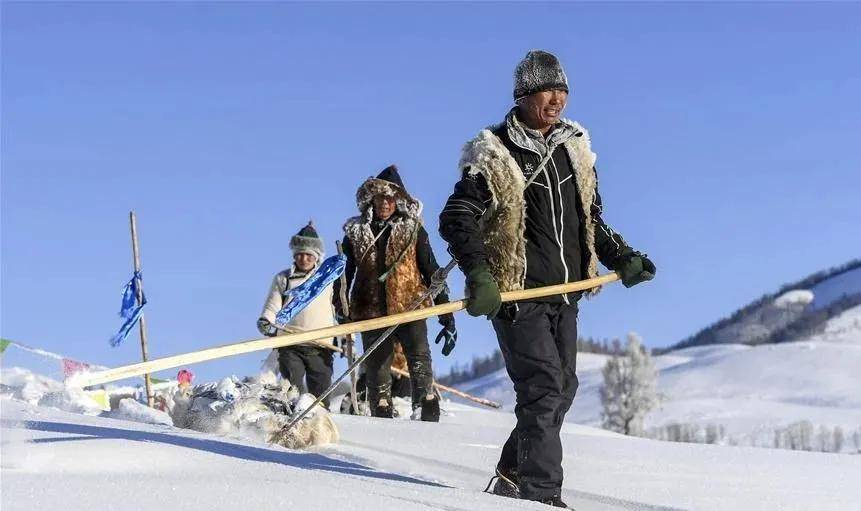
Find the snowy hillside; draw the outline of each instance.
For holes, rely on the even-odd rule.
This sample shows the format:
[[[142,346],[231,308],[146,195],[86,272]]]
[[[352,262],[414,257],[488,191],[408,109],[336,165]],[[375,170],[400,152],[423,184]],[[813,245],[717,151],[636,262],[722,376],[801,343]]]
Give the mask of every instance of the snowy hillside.
[[[800,281],[786,286],[773,295],[767,295],[741,308],[730,316],[719,321],[665,351],[682,348],[715,344],[753,344],[793,342],[823,331],[823,326],[826,321],[861,303],[861,260],[856,260],[839,268],[816,274]]]
[[[297,452],[237,438],[229,438],[169,427],[74,414],[2,398],[2,510],[7,511],[42,509],[85,510],[243,509],[268,510],[422,510],[479,511],[548,509],[539,504],[481,494],[513,421],[513,414],[448,403],[441,424],[335,415],[342,439],[340,444],[321,447],[312,452]],[[861,499],[861,456],[855,456],[661,442],[621,436],[583,426],[566,425],[563,430],[566,481],[562,496],[580,511],[619,510],[851,510]]]
[[[656,366],[659,370],[658,389],[664,398],[661,406],[647,417],[646,427],[655,429],[674,424],[699,425],[703,430],[708,426],[724,426],[728,441],[744,445],[773,446],[775,430],[802,421],[809,421],[818,431],[821,425],[833,430],[837,426],[850,435],[861,428],[861,376],[861,306],[855,306],[827,322],[822,333],[799,342],[754,346],[726,344],[687,348],[655,357]],[[600,387],[602,383],[601,370],[607,359],[606,355],[583,353],[578,355],[578,373],[580,387],[568,420],[580,424],[599,426],[601,421]],[[460,386],[465,390],[503,403],[509,409],[513,409],[514,393],[507,375],[503,370]]]

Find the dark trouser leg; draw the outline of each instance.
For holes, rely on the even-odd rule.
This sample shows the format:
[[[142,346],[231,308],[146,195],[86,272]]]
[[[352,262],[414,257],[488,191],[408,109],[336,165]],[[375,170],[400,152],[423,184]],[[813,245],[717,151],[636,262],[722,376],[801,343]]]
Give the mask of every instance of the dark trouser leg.
[[[423,320],[401,325],[395,333],[403,348],[407,360],[410,376],[412,404],[414,408],[420,406],[425,397],[433,395],[433,374],[431,356],[427,335],[427,323]]]
[[[521,303],[516,314],[508,307],[493,322],[509,376],[513,381],[517,399],[515,410],[517,425],[502,450],[499,467],[504,470],[517,469],[521,495],[525,498],[534,500],[558,495],[562,484],[562,447],[559,435],[565,414],[570,407],[577,388],[576,369],[576,305],[555,305],[536,303]]]
[[[390,368],[394,357],[393,336],[390,336],[364,361],[368,401],[372,411],[376,408],[380,400],[385,399],[391,406],[391,375]],[[363,349],[367,351],[370,347],[382,334],[386,330],[373,330],[362,334]]]
[[[561,425],[572,404],[579,386],[579,380],[576,374],[577,346],[578,329],[577,324],[578,308],[576,304],[558,306],[558,312],[554,319],[554,334],[563,370],[563,385],[562,400],[557,412]]]
[[[278,351],[279,368],[282,378],[287,379],[292,384],[298,388],[301,394],[307,392],[307,388],[304,381],[305,377],[305,363],[303,362],[301,353],[298,348],[291,348],[279,348]]]
[[[313,347],[307,347],[303,349],[303,358],[306,366],[308,391],[315,396],[318,397],[331,385],[333,373],[333,355],[332,351],[326,349]],[[324,406],[328,409],[329,403],[328,398],[323,401]]]

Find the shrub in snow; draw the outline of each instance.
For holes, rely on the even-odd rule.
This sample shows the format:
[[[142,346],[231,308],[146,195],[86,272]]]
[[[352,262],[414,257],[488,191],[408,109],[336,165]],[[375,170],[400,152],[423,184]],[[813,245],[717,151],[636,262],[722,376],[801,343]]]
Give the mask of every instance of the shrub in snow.
[[[846,442],[845,434],[842,428],[838,426],[833,429],[821,424],[817,430],[809,421],[800,421],[775,430],[773,447],[782,449],[814,451],[837,453],[843,452]],[[853,439],[857,442],[861,441],[861,429],[853,434]]]
[[[725,425],[708,424],[704,429],[698,424],[686,423],[671,423],[660,427],[651,428],[643,435],[649,438],[665,441],[689,443],[724,444],[728,442]]]
[[[628,435],[644,435],[643,422],[646,414],[659,403],[656,388],[657,373],[650,355],[643,347],[640,336],[632,332],[628,336],[628,341],[623,355],[611,357],[603,369],[603,385],[599,392],[603,408],[602,415],[602,427]]]

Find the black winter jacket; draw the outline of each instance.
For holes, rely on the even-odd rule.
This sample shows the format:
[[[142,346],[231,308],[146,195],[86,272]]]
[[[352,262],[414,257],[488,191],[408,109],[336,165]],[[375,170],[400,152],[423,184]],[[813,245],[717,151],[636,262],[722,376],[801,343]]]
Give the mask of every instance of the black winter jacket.
[[[564,148],[559,144],[542,171],[524,193],[526,205],[526,270],[525,289],[582,280],[587,273],[585,268],[583,224],[583,206],[577,192],[573,166]],[[440,215],[440,233],[465,274],[478,265],[487,263],[482,231],[481,219],[490,205],[491,193],[483,175],[470,175],[465,171]],[[589,205],[595,226],[595,250],[602,264],[613,270],[618,257],[631,251],[622,237],[603,222],[601,198],[596,192],[594,203]],[[540,163],[542,157],[533,151],[519,146],[512,141],[505,123],[492,130],[508,150],[528,180]],[[579,298],[583,293],[574,293],[567,297],[555,296],[535,300],[553,303]]]

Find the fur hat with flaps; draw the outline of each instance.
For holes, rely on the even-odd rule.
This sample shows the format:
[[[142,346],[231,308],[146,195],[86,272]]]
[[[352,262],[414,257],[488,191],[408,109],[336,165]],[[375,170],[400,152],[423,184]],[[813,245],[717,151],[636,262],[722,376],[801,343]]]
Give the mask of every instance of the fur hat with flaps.
[[[550,90],[560,90],[569,91],[567,77],[557,57],[551,53],[540,50],[531,50],[517,66],[514,75],[514,90],[513,95],[515,100],[540,92]]]
[[[395,198],[397,212],[408,217],[418,218],[421,214],[423,207],[422,203],[409,194],[406,189],[396,166],[390,165],[380,172],[377,177],[369,177],[359,188],[356,194],[357,208],[369,221],[373,214],[373,198],[379,194]]]
[[[294,255],[301,253],[316,255],[318,262],[322,260],[325,254],[323,242],[313,225],[313,221],[309,221],[309,223],[290,239],[290,248]]]

